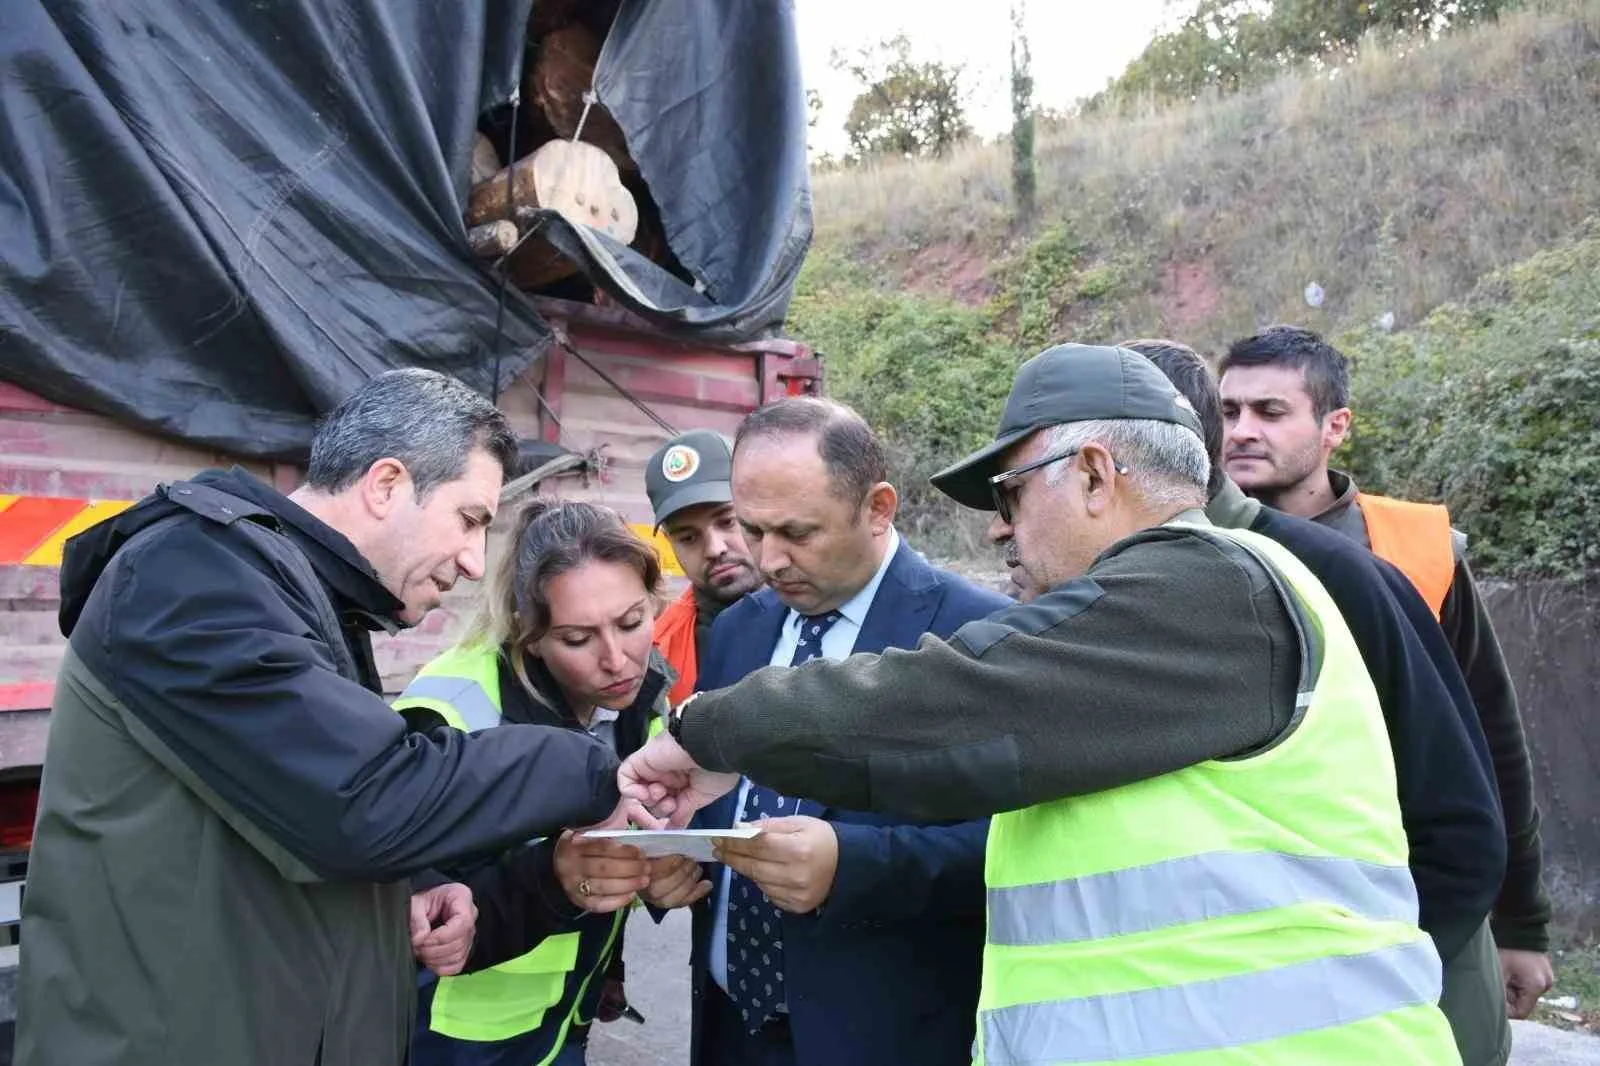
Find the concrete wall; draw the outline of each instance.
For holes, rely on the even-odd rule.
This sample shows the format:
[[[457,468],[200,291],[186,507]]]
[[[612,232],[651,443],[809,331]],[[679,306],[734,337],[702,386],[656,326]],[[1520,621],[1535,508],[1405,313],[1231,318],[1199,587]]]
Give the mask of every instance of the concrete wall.
[[[1532,761],[1537,799],[1542,809],[1546,883],[1555,903],[1558,924],[1590,933],[1600,931],[1600,576],[1584,582],[1538,581],[1484,584],[1485,597],[1518,691]]]

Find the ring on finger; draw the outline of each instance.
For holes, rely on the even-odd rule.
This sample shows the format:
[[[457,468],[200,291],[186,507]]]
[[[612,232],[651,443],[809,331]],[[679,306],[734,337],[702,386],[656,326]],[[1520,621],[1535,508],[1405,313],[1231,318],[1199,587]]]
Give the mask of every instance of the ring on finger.
[[[587,878],[580,880],[578,886],[578,893],[586,898],[592,894],[592,889],[589,880]]]

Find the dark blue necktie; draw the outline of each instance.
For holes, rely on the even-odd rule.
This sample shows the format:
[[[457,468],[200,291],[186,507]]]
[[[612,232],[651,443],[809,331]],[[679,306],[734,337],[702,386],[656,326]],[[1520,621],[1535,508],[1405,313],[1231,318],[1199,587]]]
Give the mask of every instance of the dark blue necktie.
[[[727,978],[729,995],[751,1033],[759,1029],[766,1021],[786,1009],[780,913],[755,883],[730,869],[727,921]],[[837,611],[815,616],[800,616],[800,633],[790,665],[797,666],[821,656],[823,635],[843,617]],[[774,790],[751,782],[748,788],[742,820],[748,822],[795,813],[785,807],[791,801]]]

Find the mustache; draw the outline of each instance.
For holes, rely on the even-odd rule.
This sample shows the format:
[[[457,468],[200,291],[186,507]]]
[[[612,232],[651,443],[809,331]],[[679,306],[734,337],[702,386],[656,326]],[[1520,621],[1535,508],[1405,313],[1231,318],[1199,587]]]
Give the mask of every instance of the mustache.
[[[709,580],[710,576],[714,570],[727,565],[738,565],[753,569],[753,563],[746,557],[733,553],[724,553],[716,558],[708,560],[703,566],[702,571],[704,577]]]

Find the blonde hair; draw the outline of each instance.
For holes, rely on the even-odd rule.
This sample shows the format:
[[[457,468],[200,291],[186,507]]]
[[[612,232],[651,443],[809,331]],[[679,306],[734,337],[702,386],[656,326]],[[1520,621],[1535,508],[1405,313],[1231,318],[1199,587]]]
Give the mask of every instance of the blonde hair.
[[[535,697],[540,696],[528,677],[521,649],[541,638],[548,629],[550,617],[547,589],[550,579],[591,561],[618,562],[635,570],[653,601],[659,602],[663,589],[662,568],[656,550],[631,530],[622,515],[612,508],[581,502],[534,498],[518,513],[507,551],[497,560],[486,583],[486,592],[467,630],[463,643],[506,649],[513,671],[524,688]]]

